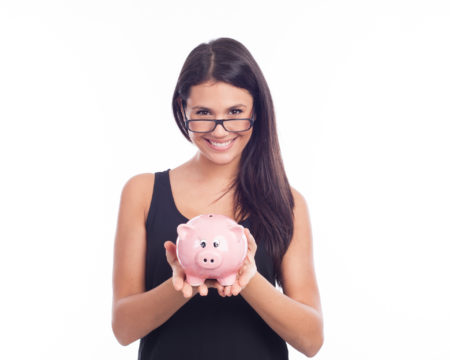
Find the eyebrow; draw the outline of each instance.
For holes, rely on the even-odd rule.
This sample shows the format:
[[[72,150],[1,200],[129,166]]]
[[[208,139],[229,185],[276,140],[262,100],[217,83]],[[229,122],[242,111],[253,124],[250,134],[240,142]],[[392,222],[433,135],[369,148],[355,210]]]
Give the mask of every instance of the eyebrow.
[[[195,109],[199,109],[212,110],[207,107],[201,106],[196,106],[192,107],[193,111]],[[237,104],[235,105],[234,105],[228,108],[227,110],[229,110],[233,108],[240,107],[240,106],[247,107],[246,105],[242,104]]]

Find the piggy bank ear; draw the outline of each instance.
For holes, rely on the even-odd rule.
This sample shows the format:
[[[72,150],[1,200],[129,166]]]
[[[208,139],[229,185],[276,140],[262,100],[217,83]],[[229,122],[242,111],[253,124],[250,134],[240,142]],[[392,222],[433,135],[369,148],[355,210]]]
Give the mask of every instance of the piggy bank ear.
[[[184,239],[187,238],[193,234],[195,230],[193,226],[186,224],[181,224],[177,226],[177,232],[179,237]]]
[[[233,225],[230,229],[236,236],[238,243],[240,243],[244,234],[244,228],[243,226],[238,224],[239,225]]]

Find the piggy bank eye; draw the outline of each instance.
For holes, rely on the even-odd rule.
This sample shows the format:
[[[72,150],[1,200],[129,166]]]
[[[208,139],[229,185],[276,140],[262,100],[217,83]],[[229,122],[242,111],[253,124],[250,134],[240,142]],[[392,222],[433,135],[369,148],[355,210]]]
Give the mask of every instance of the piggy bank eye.
[[[203,248],[207,247],[206,246],[206,242],[205,241],[201,241],[200,246]]]
[[[218,247],[220,243],[218,241],[214,241],[213,245],[215,245],[213,246],[217,248]]]

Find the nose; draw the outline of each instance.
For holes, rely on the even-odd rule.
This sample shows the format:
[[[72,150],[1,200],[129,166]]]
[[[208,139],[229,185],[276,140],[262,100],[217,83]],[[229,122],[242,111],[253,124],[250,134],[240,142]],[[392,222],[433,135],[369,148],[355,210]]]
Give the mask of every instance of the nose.
[[[220,254],[217,252],[205,251],[198,254],[197,253],[196,261],[197,265],[198,265],[203,268],[208,269],[214,269],[220,266],[222,262],[222,258]]]
[[[228,133],[225,129],[223,125],[224,124],[217,124],[214,130],[214,131],[211,132],[212,135],[217,138],[226,137]]]

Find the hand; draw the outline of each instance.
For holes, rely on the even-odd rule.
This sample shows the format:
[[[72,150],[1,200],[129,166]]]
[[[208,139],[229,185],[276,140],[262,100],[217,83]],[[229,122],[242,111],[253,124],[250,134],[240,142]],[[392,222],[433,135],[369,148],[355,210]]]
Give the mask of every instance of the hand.
[[[198,293],[202,296],[206,296],[208,292],[208,288],[213,287],[218,289],[220,285],[217,280],[207,279],[204,283],[199,286],[191,286],[186,280],[185,272],[181,266],[176,255],[176,246],[172,241],[167,241],[163,244],[166,250],[166,256],[167,260],[173,271],[172,280],[175,290],[183,292],[183,297],[188,298],[194,296]]]
[[[257,272],[257,269],[254,257],[256,253],[257,247],[256,242],[254,238],[251,234],[248,228],[244,228],[244,232],[247,238],[248,248],[247,255],[242,266],[239,270],[236,279],[235,283],[229,286],[221,286],[219,283],[218,292],[222,297],[234,295],[237,296],[241,290],[243,290]]]

